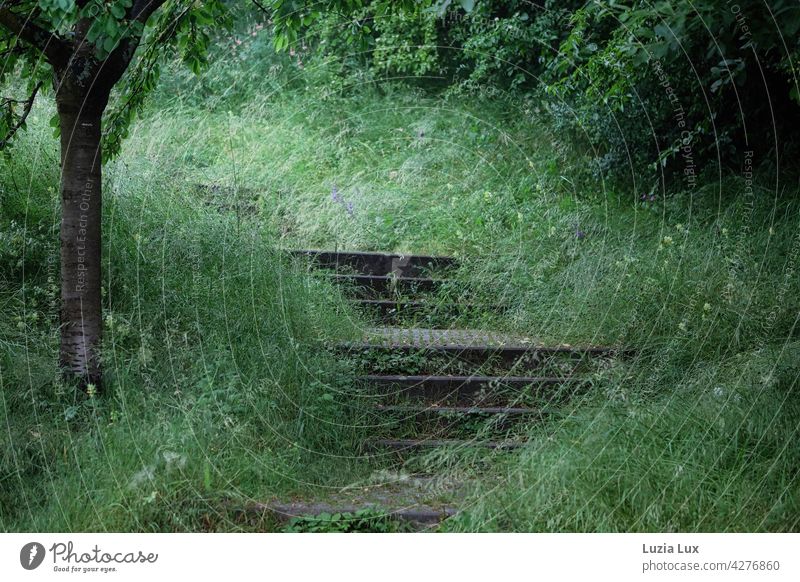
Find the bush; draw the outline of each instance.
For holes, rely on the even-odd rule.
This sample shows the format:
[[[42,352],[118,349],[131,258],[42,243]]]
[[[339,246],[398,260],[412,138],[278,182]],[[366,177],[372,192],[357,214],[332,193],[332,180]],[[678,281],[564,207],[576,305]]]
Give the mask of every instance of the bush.
[[[656,2],[523,2],[515,0],[495,0],[477,3],[431,1],[414,4],[413,10],[387,10],[382,2],[371,3],[352,16],[327,15],[309,31],[307,40],[328,59],[338,58],[341,75],[371,69],[373,79],[402,75],[434,91],[445,87],[454,95],[487,94],[513,102],[527,99],[544,103],[558,130],[571,133],[573,141],[591,153],[593,171],[597,177],[610,177],[646,193],[659,189],[684,190],[697,184],[699,174],[706,166],[723,165],[713,171],[740,168],[744,152],[756,150],[759,165],[779,166],[778,157],[794,158],[798,144],[791,129],[800,121],[800,96],[790,63],[800,55],[800,7],[778,0],[766,4],[753,0],[719,7],[715,2],[688,3]]]

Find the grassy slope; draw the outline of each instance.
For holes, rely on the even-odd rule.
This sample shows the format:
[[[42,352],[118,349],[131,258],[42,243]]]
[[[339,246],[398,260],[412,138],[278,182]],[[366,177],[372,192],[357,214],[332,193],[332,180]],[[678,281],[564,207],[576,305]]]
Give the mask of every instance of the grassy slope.
[[[352,333],[351,321],[333,316],[337,293],[325,283],[280,260],[272,233],[253,221],[243,224],[204,206],[174,178],[186,169],[169,149],[128,156],[109,169],[106,190],[107,311],[106,396],[84,399],[55,380],[57,345],[57,230],[55,224],[55,146],[46,127],[47,112],[37,112],[38,119],[3,169],[2,200],[3,269],[0,281],[0,373],[2,433],[0,451],[0,528],[7,530],[174,530],[238,527],[219,512],[224,501],[297,493],[316,485],[348,483],[363,470],[350,456],[362,437],[336,399],[350,372],[320,349],[323,342]]]
[[[613,188],[587,179],[580,159],[526,107],[439,98],[391,85],[380,91],[362,88],[341,97],[291,92],[280,98],[251,101],[237,117],[207,115],[199,121],[205,144],[206,178],[230,184],[234,159],[238,185],[252,189],[287,246],[453,253],[465,259],[464,280],[512,304],[511,316],[488,323],[552,341],[623,344],[640,350],[633,362],[598,375],[592,395],[534,437],[534,446],[518,461],[496,466],[509,485],[476,491],[471,511],[452,526],[457,529],[583,530],[668,529],[732,530],[797,528],[800,409],[797,403],[800,344],[797,326],[800,205],[795,190],[774,195],[768,174],[758,177],[754,198],[743,197],[743,179],[707,176],[696,191],[641,203],[630,184]],[[177,142],[191,136],[172,112],[159,117]]]
[[[45,232],[4,259],[3,303],[2,381],[6,424],[0,521],[8,529],[193,529],[215,499],[303,491],[305,482],[335,482],[355,478],[364,467],[330,460],[325,454],[346,451],[360,436],[326,392],[335,394],[341,373],[315,347],[320,339],[349,331],[333,314],[330,291],[318,282],[268,260],[275,246],[308,246],[452,253],[464,258],[463,280],[512,305],[509,316],[488,323],[552,341],[625,344],[640,349],[635,361],[597,375],[592,395],[558,421],[532,434],[533,444],[519,459],[495,464],[505,484],[479,489],[454,529],[585,530],[724,530],[797,529],[800,512],[798,368],[798,209],[796,194],[757,189],[753,202],[741,197],[742,181],[733,176],[717,183],[712,175],[693,193],[642,204],[634,201],[647,185],[611,187],[588,179],[584,163],[529,105],[492,104],[473,99],[440,99],[406,87],[359,88],[342,93],[324,72],[310,71],[288,89],[273,95],[254,81],[250,99],[211,99],[182,85],[181,102],[165,99],[135,129],[111,175],[108,224],[113,306],[110,356],[115,388],[100,406],[74,403],[52,383],[54,336],[41,320],[53,316],[46,267],[54,249],[44,244],[53,220],[51,187],[56,176],[17,164],[2,175],[15,175],[17,196],[4,195],[4,237],[12,213],[20,224],[28,201],[28,230],[43,221]],[[197,204],[196,183],[219,184],[224,195],[255,200],[262,210],[260,224],[219,215]],[[22,294],[16,262],[24,250],[34,272],[25,274],[32,286]]]

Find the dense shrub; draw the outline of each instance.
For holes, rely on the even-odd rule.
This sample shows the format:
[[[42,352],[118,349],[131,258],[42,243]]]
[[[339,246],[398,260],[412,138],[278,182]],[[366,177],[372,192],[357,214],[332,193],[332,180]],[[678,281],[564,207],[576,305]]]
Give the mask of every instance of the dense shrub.
[[[709,163],[739,170],[746,151],[757,150],[759,163],[770,160],[776,166],[775,154],[794,151],[796,139],[791,129],[800,117],[800,98],[790,64],[799,54],[800,7],[779,0],[766,3],[754,0],[734,3],[612,2],[591,2],[571,15],[571,31],[547,66],[545,92],[568,105],[568,112],[552,107],[556,121],[579,129],[597,149],[600,170],[626,170],[630,162],[637,168],[662,166],[690,178],[684,185],[695,187],[695,169]]]
[[[353,15],[326,14],[309,32],[307,40],[327,58],[338,58],[341,74],[370,68],[374,78],[417,77],[429,88],[442,88],[429,77],[438,77],[452,93],[486,93],[512,100],[531,99],[545,104],[557,127],[567,131],[591,153],[595,175],[640,180],[633,186],[646,192],[662,187],[693,188],[700,170],[708,164],[740,170],[743,152],[756,150],[756,164],[780,165],[776,155],[792,156],[798,146],[790,128],[800,121],[800,95],[791,64],[800,54],[800,7],[784,0],[688,3],[629,1],[574,2],[499,0],[460,2],[426,0],[410,10],[387,10],[383,2],[372,2]]]

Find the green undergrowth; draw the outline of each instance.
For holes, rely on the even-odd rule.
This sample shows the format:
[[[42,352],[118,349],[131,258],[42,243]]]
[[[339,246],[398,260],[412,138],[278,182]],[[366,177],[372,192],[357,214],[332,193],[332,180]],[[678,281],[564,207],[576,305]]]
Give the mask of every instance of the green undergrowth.
[[[531,431],[531,444],[519,456],[496,459],[491,470],[500,481],[477,487],[465,504],[470,509],[446,524],[449,531],[659,531],[738,532],[761,531],[796,531],[800,525],[800,495],[796,441],[800,432],[797,361],[800,356],[800,343],[794,342],[782,348],[766,348],[697,367],[687,374],[686,382],[655,398],[643,398],[635,382],[579,401],[567,417]]]
[[[375,467],[356,455],[370,430],[352,396],[352,377],[361,363],[331,356],[325,348],[342,338],[355,338],[364,324],[329,281],[286,259],[277,249],[306,247],[449,254],[461,260],[454,285],[478,305],[503,305],[470,319],[471,325],[514,332],[543,343],[623,346],[634,355],[592,376],[590,391],[563,407],[553,421],[532,425],[525,451],[475,460],[435,452],[422,461],[429,470],[477,475],[482,479],[462,514],[446,526],[456,531],[735,531],[796,530],[800,488],[798,435],[800,203],[796,176],[759,166],[749,184],[736,163],[721,176],[700,174],[695,187],[639,183],[634,169],[627,184],[593,179],[585,155],[556,131],[535,103],[509,95],[450,97],[396,83],[344,83],[311,62],[303,72],[249,75],[247,98],[234,91],[209,97],[204,88],[231,63],[213,64],[202,83],[179,79],[161,90],[124,145],[121,158],[106,168],[105,229],[106,388],[102,396],[80,397],[57,380],[57,152],[46,121],[53,113],[37,107],[11,158],[0,161],[0,411],[0,527],[6,530],[194,531],[247,529],[227,515],[228,503],[292,495],[325,497],[325,489],[364,479]],[[451,301],[453,287],[434,300]]]
[[[108,168],[105,187],[104,388],[102,394],[83,396],[59,381],[56,368],[58,337],[58,245],[55,146],[46,128],[33,126],[9,159],[2,161],[2,269],[0,273],[0,420],[0,526],[3,530],[112,531],[179,531],[204,529],[210,521],[215,529],[237,529],[224,510],[231,504],[345,484],[369,469],[357,456],[363,437],[351,409],[341,406],[350,382],[350,366],[328,354],[327,345],[358,333],[356,321],[335,314],[345,309],[336,288],[278,252],[274,234],[263,224],[241,221],[202,204],[174,176],[182,170],[172,157],[145,156],[126,159]]]
[[[451,254],[463,262],[456,278],[479,304],[507,306],[499,315],[487,310],[476,326],[511,331],[544,343],[623,346],[635,355],[592,379],[592,389],[551,421],[531,426],[531,445],[520,455],[500,454],[491,460],[432,453],[429,471],[473,472],[485,483],[450,528],[459,531],[732,531],[797,530],[800,449],[795,445],[800,418],[797,402],[800,278],[796,277],[800,246],[800,210],[797,180],[786,173],[777,189],[769,166],[756,170],[752,185],[733,168],[720,176],[702,175],[696,186],[664,192],[658,184],[604,183],[590,179],[580,156],[547,128],[547,120],[523,104],[447,100],[416,89],[380,85],[324,98],[281,97],[248,103],[237,115],[206,116],[200,127],[220,143],[236,136],[226,151],[209,146],[203,160],[209,181],[227,182],[235,158],[238,182],[257,192],[262,218],[280,233],[285,246]],[[182,123],[162,113],[156,119],[176,142],[188,138]]]

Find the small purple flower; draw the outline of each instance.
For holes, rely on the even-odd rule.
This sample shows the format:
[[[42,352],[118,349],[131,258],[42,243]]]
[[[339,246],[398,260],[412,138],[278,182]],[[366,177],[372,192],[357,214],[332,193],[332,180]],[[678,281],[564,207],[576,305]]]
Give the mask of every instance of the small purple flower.
[[[337,203],[341,201],[341,199],[336,185],[332,186],[331,194],[331,198],[334,203]]]
[[[348,201],[346,204],[346,208],[348,215],[352,217],[354,213],[354,206],[352,201]]]
[[[652,202],[654,202],[656,200],[656,196],[653,194],[652,193],[649,197],[649,201]]]
[[[581,240],[585,238],[585,232],[583,231],[578,228],[579,229],[576,229],[575,237],[579,240]]]
[[[647,194],[642,194],[640,198],[641,201],[646,201],[647,199]]]

